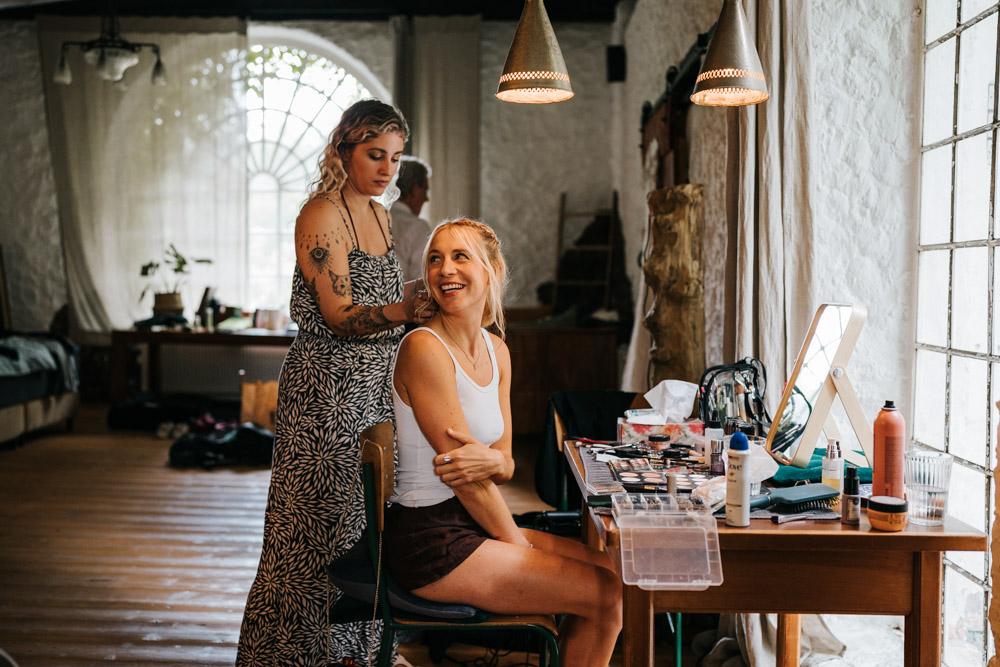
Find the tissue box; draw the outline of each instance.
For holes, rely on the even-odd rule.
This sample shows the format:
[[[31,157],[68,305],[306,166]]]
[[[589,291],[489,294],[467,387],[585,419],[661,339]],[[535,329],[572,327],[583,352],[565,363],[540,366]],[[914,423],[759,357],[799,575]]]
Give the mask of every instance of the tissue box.
[[[617,440],[621,442],[638,443],[655,434],[665,434],[671,436],[671,442],[695,446],[704,435],[705,425],[701,420],[697,420],[683,423],[671,423],[655,425],[633,423],[624,418],[618,417]]]

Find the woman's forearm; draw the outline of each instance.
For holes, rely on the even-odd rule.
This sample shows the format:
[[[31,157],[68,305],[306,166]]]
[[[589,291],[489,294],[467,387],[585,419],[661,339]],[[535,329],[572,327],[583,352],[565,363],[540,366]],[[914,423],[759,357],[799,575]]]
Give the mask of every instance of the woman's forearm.
[[[490,479],[467,484],[453,488],[456,496],[475,521],[493,537],[504,542],[527,545],[527,541],[520,530],[514,522],[511,514],[497,486]]]
[[[401,302],[380,306],[347,305],[342,312],[343,318],[338,321],[327,321],[328,324],[335,334],[345,337],[372,334],[399,326],[410,321]]]

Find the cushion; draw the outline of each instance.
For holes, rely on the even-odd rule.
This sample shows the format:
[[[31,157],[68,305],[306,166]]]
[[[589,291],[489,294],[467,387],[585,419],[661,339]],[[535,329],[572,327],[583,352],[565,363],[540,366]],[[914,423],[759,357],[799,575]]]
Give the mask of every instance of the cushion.
[[[369,604],[374,604],[376,587],[374,570],[366,532],[363,534],[356,544],[327,567],[328,576],[331,582],[346,595]],[[418,597],[403,588],[388,571],[383,568],[382,575],[385,581],[391,606],[397,611],[445,620],[484,620],[487,614],[470,605],[435,602]]]

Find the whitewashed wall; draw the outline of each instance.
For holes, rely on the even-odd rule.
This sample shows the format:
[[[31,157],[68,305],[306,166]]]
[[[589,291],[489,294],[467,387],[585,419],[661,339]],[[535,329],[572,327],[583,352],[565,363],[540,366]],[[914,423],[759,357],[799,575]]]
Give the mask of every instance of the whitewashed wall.
[[[821,185],[811,208],[815,225],[814,270],[810,294],[815,303],[834,300],[851,301],[868,307],[868,318],[849,368],[866,416],[873,421],[885,399],[895,399],[908,415],[910,410],[915,299],[921,40],[922,23],[916,3],[872,2],[865,0],[844,0],[836,3],[812,2],[812,74],[817,82],[812,102],[821,122],[813,127],[816,179]]]
[[[509,304],[515,306],[536,305],[535,286],[553,278],[555,269],[555,249],[560,193],[566,191],[569,209],[584,210],[610,206],[612,186],[610,156],[613,138],[608,131],[611,111],[611,86],[606,81],[605,52],[611,30],[607,24],[554,24],[554,29],[568,69],[575,96],[559,104],[531,105],[501,102],[494,96],[516,25],[513,21],[483,23],[481,49],[480,216],[495,228],[504,242],[512,275]],[[569,245],[589,219],[578,219],[566,232],[564,242]]]
[[[393,86],[394,60],[394,47],[392,33],[388,22],[361,21],[354,22],[340,21],[290,21],[273,23],[273,25],[310,32],[339,47],[367,66],[371,72],[390,92]]]
[[[4,163],[3,176],[0,180],[0,243],[3,247],[13,326],[21,331],[46,330],[54,313],[66,302],[67,294],[53,173],[49,150],[37,33],[34,22],[22,21],[1,21],[0,26],[0,100],[0,153]]]

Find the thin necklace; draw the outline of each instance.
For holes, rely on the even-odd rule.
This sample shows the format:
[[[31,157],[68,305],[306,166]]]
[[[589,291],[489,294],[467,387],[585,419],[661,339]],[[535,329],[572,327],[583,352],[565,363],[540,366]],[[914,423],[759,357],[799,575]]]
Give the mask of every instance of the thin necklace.
[[[442,320],[442,327],[449,338],[471,363],[474,371],[478,370],[478,362],[481,356],[481,350],[478,342],[479,338],[476,339],[476,354],[475,358],[469,355],[466,351],[450,333]]]

